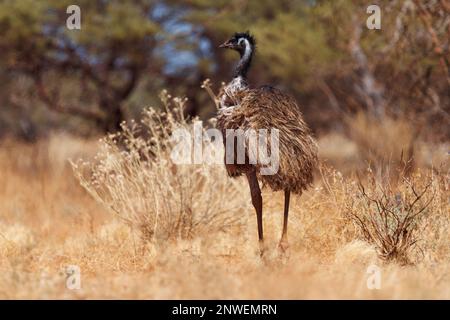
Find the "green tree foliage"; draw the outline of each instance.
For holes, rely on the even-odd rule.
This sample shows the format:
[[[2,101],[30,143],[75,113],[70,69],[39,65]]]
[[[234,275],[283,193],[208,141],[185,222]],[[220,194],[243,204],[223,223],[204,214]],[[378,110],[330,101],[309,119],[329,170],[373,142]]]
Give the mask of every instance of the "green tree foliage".
[[[34,94],[30,98],[34,97],[51,109],[59,112],[73,114],[94,121],[101,130],[110,131],[117,130],[124,117],[123,105],[136,87],[140,78],[147,72],[152,72],[155,77],[160,76],[162,67],[156,52],[160,41],[155,38],[161,29],[158,21],[149,19],[153,4],[139,0],[128,4],[121,1],[78,1],[78,5],[82,8],[82,30],[69,30],[66,26],[67,13],[66,8],[73,2],[69,1],[4,1],[0,3],[0,48],[2,53],[3,69],[10,72],[11,80],[18,80],[20,75],[25,75],[33,80],[32,87]]]

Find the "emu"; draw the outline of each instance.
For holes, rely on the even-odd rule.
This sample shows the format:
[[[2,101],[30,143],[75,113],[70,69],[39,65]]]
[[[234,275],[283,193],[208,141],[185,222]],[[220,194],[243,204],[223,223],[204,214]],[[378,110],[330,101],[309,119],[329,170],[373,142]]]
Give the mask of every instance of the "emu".
[[[225,146],[227,138],[235,140],[235,136],[227,136],[227,129],[242,130],[278,129],[279,135],[279,169],[274,175],[260,175],[262,164],[258,162],[254,164],[249,163],[248,148],[244,148],[246,153],[246,161],[242,164],[225,162],[227,172],[230,177],[246,176],[249,184],[252,203],[256,212],[257,220],[260,255],[264,253],[262,212],[263,206],[259,182],[275,191],[284,191],[284,208],[283,227],[279,247],[283,252],[288,248],[287,231],[290,195],[292,193],[301,195],[313,182],[313,170],[317,162],[317,146],[309,128],[304,121],[301,111],[294,98],[271,86],[262,86],[254,89],[248,86],[247,75],[256,49],[255,38],[248,33],[236,33],[219,47],[235,50],[239,53],[240,59],[234,71],[233,78],[221,91],[219,95],[220,101],[217,119],[217,126],[223,132]]]

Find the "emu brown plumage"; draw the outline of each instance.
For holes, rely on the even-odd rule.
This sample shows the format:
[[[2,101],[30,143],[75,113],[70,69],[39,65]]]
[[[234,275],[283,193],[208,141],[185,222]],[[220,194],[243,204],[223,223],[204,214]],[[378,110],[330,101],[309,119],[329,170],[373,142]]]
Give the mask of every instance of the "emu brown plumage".
[[[252,200],[257,215],[258,231],[262,255],[263,251],[262,200],[258,179],[262,182],[263,186],[268,186],[274,191],[284,191],[285,197],[283,230],[280,242],[280,248],[285,249],[287,245],[287,227],[290,193],[300,194],[310,186],[313,180],[313,169],[317,161],[317,146],[294,98],[271,86],[264,86],[254,89],[249,88],[246,80],[246,76],[255,48],[254,38],[247,33],[236,33],[231,39],[221,46],[239,51],[241,58],[235,72],[234,78],[222,91],[217,125],[224,135],[224,143],[232,137],[227,136],[227,129],[242,129],[244,132],[249,129],[257,130],[264,129],[278,129],[279,135],[279,169],[274,175],[261,175],[260,170],[263,165],[259,161],[251,165],[248,160],[248,154],[245,155],[246,160],[244,164],[232,163],[225,163],[228,174],[232,177],[246,175],[249,183]],[[247,153],[248,146],[244,147]]]

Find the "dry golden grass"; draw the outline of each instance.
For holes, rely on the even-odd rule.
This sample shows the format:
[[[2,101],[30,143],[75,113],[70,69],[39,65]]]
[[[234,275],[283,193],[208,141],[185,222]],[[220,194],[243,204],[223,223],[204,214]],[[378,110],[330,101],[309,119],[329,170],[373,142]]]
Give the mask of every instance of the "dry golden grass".
[[[317,174],[314,186],[300,198],[292,198],[289,226],[290,247],[287,255],[279,255],[277,244],[281,231],[283,195],[264,190],[264,223],[268,253],[262,260],[258,253],[255,217],[245,181],[230,182],[222,167],[197,169],[179,168],[160,162],[150,165],[128,155],[111,144],[105,155],[110,157],[107,169],[124,175],[122,186],[110,176],[103,177],[97,193],[89,185],[90,174],[102,169],[93,157],[101,148],[99,141],[86,141],[63,135],[55,135],[32,146],[5,141],[0,144],[0,282],[0,298],[92,298],[183,299],[187,298],[236,299],[308,299],[312,298],[377,299],[450,299],[450,193],[448,171],[434,177],[432,190],[435,194],[427,213],[420,222],[419,243],[423,254],[414,265],[403,266],[395,262],[385,262],[378,257],[377,248],[362,240],[359,228],[346,214],[349,198],[355,197],[356,178],[332,169],[323,170]],[[91,195],[81,187],[67,160],[81,158],[89,160],[92,171],[81,171]],[[66,289],[65,267],[76,264],[81,269],[81,290]],[[347,147],[344,156],[327,159],[340,164],[339,170],[346,173],[359,156],[355,148]],[[381,289],[371,291],[367,286],[367,268],[374,264],[381,268]],[[352,145],[342,137],[327,137],[318,141],[321,146],[333,146],[333,139]],[[170,219],[182,216],[187,221],[183,228],[177,229]],[[189,192],[191,203],[181,202],[176,197],[180,191]],[[161,235],[145,234],[142,223],[152,226]],[[155,216],[167,224],[161,229],[155,228]],[[217,228],[217,223],[225,220],[231,222],[226,228]],[[415,173],[418,179],[426,176],[427,168]],[[198,220],[205,225],[190,229]],[[325,147],[331,155],[340,153]],[[169,203],[173,210],[160,208]],[[445,147],[429,149],[439,152]],[[174,181],[180,181],[179,187],[174,187]],[[212,215],[219,211],[219,217]]]

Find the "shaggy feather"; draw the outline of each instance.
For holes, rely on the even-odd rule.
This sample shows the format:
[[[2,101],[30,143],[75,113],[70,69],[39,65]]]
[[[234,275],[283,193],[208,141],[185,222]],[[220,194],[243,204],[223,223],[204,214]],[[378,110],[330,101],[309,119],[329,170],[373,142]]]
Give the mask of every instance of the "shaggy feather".
[[[257,169],[258,179],[263,182],[263,186],[269,186],[273,191],[286,190],[299,194],[312,183],[313,177],[312,173],[317,160],[317,145],[311,134],[310,130],[304,121],[302,114],[295,100],[278,89],[269,86],[265,86],[255,89],[250,89],[246,85],[234,91],[224,89],[221,99],[222,103],[218,113],[218,126],[223,132],[225,145],[227,140],[226,129],[242,129],[244,132],[248,129],[258,130],[263,129],[271,130],[273,128],[279,130],[279,171],[273,175],[260,175],[260,168],[264,165],[258,162],[254,165],[248,163],[248,154],[246,154],[246,164],[226,164],[228,174],[233,177],[239,176],[250,170]],[[245,151],[248,152],[247,145]],[[244,139],[246,144],[248,140]]]

